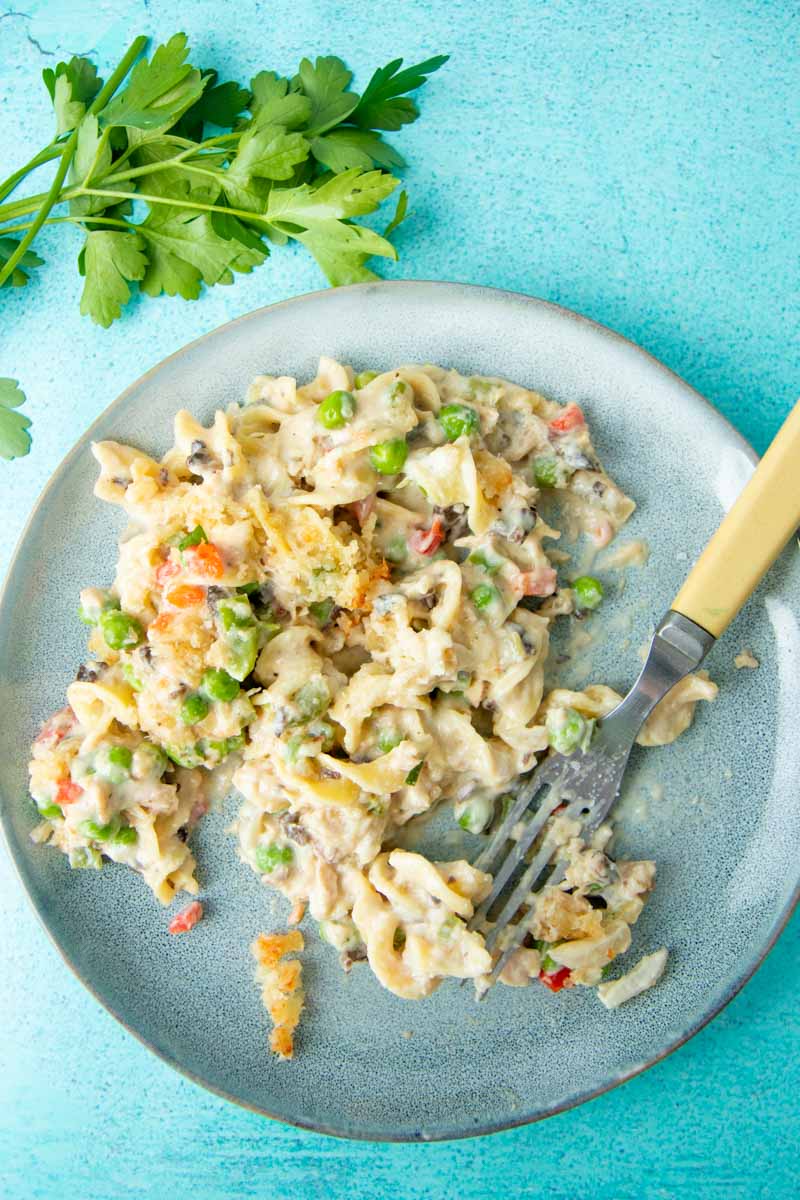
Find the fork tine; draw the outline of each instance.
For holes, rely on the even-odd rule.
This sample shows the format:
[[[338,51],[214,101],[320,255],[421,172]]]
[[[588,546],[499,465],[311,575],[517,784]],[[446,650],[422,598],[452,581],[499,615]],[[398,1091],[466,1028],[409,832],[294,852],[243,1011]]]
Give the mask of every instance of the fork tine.
[[[556,843],[548,837],[528,866],[506,902],[492,927],[485,937],[486,948],[491,951],[498,938],[527,898],[538,878],[547,865],[556,847]]]
[[[510,837],[511,831],[530,806],[536,794],[548,781],[543,764],[536,768],[519,793],[512,806],[473,864],[478,869],[486,871],[490,869],[491,864]]]
[[[527,853],[531,845],[542,829],[554,810],[562,802],[558,788],[552,787],[550,792],[527,823],[521,836],[502,863],[493,879],[491,890],[476,911],[468,927],[473,930],[485,923],[488,912]]]
[[[486,948],[491,950],[503,930],[507,927],[534,887],[539,877],[546,867],[549,859],[556,846],[546,841],[518,883],[485,939]],[[492,971],[489,980],[490,986],[495,983],[506,964],[529,930],[527,922],[521,921],[512,927],[511,936]],[[555,887],[563,880],[566,870],[566,863],[560,859],[533,894],[538,896],[546,887]],[[580,815],[586,804],[581,798],[571,801],[566,810],[565,816],[573,819]],[[600,823],[609,804],[600,808],[600,819],[590,810],[583,831],[588,832]]]

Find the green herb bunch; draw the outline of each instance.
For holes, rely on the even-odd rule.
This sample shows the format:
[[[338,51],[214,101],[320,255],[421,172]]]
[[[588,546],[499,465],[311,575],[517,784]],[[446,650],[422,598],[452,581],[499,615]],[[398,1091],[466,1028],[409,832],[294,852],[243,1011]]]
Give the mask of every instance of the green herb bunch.
[[[135,283],[146,296],[175,295],[194,301],[205,286],[233,283],[235,272],[248,273],[268,257],[271,247],[297,240],[311,253],[333,286],[376,278],[366,263],[371,257],[397,258],[389,236],[406,215],[408,195],[403,191],[382,234],[354,220],[378,209],[397,186],[404,159],[382,136],[416,120],[419,112],[411,96],[447,59],[442,55],[405,69],[400,58],[375,71],[362,96],[349,89],[353,74],[338,57],[304,58],[292,79],[262,70],[246,88],[190,64],[186,35],[179,33],[145,59],[146,38],[138,37],[104,84],[91,60],[77,56],[42,73],[56,114],[56,138],[0,185],[0,287],[23,287],[44,262],[32,246],[43,225],[75,225],[84,233],[77,264],[84,279],[80,311],[105,328],[120,316]],[[5,379],[0,397],[0,456],[11,457],[28,451],[27,419],[16,411],[24,396]],[[49,190],[14,202],[7,198],[29,174],[50,161],[58,164]]]

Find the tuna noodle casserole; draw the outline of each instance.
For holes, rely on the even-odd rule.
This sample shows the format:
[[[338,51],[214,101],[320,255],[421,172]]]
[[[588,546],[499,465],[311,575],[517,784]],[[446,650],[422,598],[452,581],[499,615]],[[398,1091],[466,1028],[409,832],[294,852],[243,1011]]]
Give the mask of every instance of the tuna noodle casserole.
[[[42,818],[33,836],[63,851],[75,868],[99,868],[109,859],[137,870],[162,903],[199,890],[190,834],[206,810],[209,773],[226,771],[242,801],[234,827],[243,860],[293,902],[295,920],[307,909],[346,967],[364,958],[384,986],[405,999],[426,996],[447,976],[484,980],[492,965],[482,938],[466,926],[491,881],[466,861],[436,862],[392,845],[400,827],[441,802],[453,805],[454,819],[474,834],[491,828],[516,781],[550,748],[578,753],[619,696],[601,683],[577,692],[544,686],[550,622],[598,607],[603,585],[589,575],[570,580],[539,501],[557,493],[571,522],[599,547],[608,544],[635,507],[599,465],[582,411],[498,378],[468,377],[431,365],[360,373],[323,357],[316,379],[299,388],[291,377],[255,379],[243,404],[218,412],[210,429],[178,412],[173,448],[159,461],[112,441],[93,447],[101,469],[95,495],[124,509],[129,519],[112,588],[85,588],[80,615],[90,628],[87,659],[67,691],[67,705],[47,722],[33,746],[31,791]],[[612,959],[625,952],[656,872],[653,862],[611,861],[607,824],[585,845],[577,825],[556,812],[545,833],[556,832],[568,867],[562,884],[546,890],[525,917],[531,933],[504,971],[503,982],[520,985],[537,976],[550,988],[600,984]],[[713,698],[715,686],[702,674],[681,683],[643,730],[644,743],[669,742],[689,724],[696,700]]]

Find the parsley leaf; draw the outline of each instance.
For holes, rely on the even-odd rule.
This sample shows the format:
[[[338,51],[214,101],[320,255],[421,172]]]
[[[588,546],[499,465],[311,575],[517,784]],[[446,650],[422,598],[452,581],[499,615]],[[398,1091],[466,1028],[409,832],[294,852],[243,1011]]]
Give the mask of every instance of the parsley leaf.
[[[373,279],[376,275],[365,266],[366,259],[375,255],[396,259],[396,252],[390,242],[370,229],[348,223],[346,218],[372,212],[399,183],[394,177],[378,171],[363,172],[353,169],[340,175],[330,176],[315,186],[304,184],[294,188],[273,189],[270,193],[266,215],[268,221],[290,237],[306,246],[318,262],[328,279],[334,286]]]
[[[341,174],[326,177],[322,183],[315,185],[303,184],[295,188],[272,189],[266,216],[270,222],[287,222],[303,226],[311,221],[333,218],[340,219],[373,212],[398,184],[398,179],[379,171],[361,172],[355,168]]]
[[[265,258],[269,253],[267,248],[255,231],[223,208],[218,208],[211,216],[211,222],[214,232],[226,240],[236,240],[246,247],[263,252]]]
[[[386,66],[375,71],[352,116],[352,123],[364,128],[390,130],[399,130],[401,126],[417,119],[419,113],[415,103],[404,94],[416,90],[426,82],[427,77],[447,62],[449,55],[434,57],[414,66],[401,70],[403,58],[395,59]]]
[[[30,449],[31,437],[28,432],[31,422],[27,416],[14,410],[24,403],[26,398],[14,379],[0,377],[0,457],[8,460],[27,455]]]
[[[295,129],[309,122],[312,110],[312,104],[308,97],[298,92],[289,92],[289,81],[279,76],[274,72],[264,71],[252,78],[251,85],[252,99],[249,107],[255,124],[278,124],[287,129]]]
[[[166,44],[158,47],[150,61],[143,59],[134,67],[127,87],[109,102],[100,114],[101,127],[118,126],[148,131],[166,130],[201,97],[206,81],[198,70],[185,62],[188,52],[186,35],[178,32]]]
[[[23,287],[29,280],[29,271],[43,265],[44,261],[34,251],[29,249],[23,255],[21,260],[8,278],[0,286],[5,287]],[[7,263],[19,244],[19,239],[8,237],[0,237],[0,269]]]
[[[149,261],[140,289],[153,297],[165,292],[169,295],[180,295],[185,299],[195,299],[199,296],[202,282],[209,285],[233,283],[233,271],[247,273],[266,259],[268,251],[263,243],[246,245],[237,238],[223,238],[214,229],[209,214],[197,215],[190,210],[163,207],[153,212],[137,228],[146,241]]]
[[[144,278],[147,263],[141,238],[136,233],[102,231],[98,230],[88,233],[79,261],[81,272],[86,277],[80,304],[80,313],[91,316],[92,320],[106,328],[121,314],[121,309],[129,301],[131,293],[127,282]]]
[[[396,259],[398,255],[391,243],[371,229],[337,220],[327,219],[311,223],[305,231],[291,235],[310,251],[322,269],[329,282],[334,286],[373,280],[378,277],[364,265],[368,257],[377,256]]]
[[[70,171],[70,179],[73,184],[83,184],[92,183],[110,171],[112,160],[112,153],[108,138],[100,137],[97,116],[88,115],[82,119],[78,128],[77,145]],[[79,196],[70,200],[70,214],[74,216],[82,216],[99,213],[114,202],[107,196]],[[104,184],[104,190],[126,190],[124,184]]]
[[[384,231],[384,237],[388,238],[393,231],[407,218],[408,194],[404,189],[399,195],[394,215]]]
[[[302,92],[311,101],[311,112],[308,131],[309,135],[321,134],[344,120],[359,104],[358,94],[346,91],[353,75],[338,57],[318,57],[313,65],[308,59],[303,59],[296,77],[292,82],[293,90]]]
[[[232,206],[259,212],[263,211],[267,190],[252,187],[253,179],[279,181],[291,178],[296,165],[304,161],[309,155],[309,144],[301,134],[294,132],[288,133],[278,125],[252,126],[241,136],[236,154],[228,168],[218,176]]]
[[[331,171],[341,172],[354,167],[365,170],[374,166],[383,168],[389,171],[402,168],[406,165],[405,160],[396,150],[383,140],[377,132],[342,126],[331,131],[326,135],[314,138],[311,144],[311,152],[316,160]]]
[[[55,68],[47,68],[41,73],[54,106],[57,124],[57,135],[70,131],[76,127],[104,83],[98,76],[96,67],[88,58],[73,56],[69,63],[59,62]]]
[[[174,135],[198,142],[202,141],[205,124],[209,124],[225,129],[231,129],[240,115],[247,109],[251,99],[250,92],[233,82],[217,83],[217,72],[212,69],[201,71],[204,89],[199,98],[184,113],[172,129]]]

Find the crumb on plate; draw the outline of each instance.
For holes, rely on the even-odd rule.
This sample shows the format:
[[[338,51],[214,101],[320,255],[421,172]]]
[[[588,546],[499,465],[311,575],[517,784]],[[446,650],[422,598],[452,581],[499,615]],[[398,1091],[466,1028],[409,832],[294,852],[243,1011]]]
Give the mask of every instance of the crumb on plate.
[[[284,959],[287,954],[304,949],[303,934],[295,928],[284,933],[260,934],[252,944],[251,951],[257,963],[255,977],[261,988],[263,1003],[269,1014],[274,1026],[270,1036],[270,1047],[274,1053],[287,1060],[292,1059],[294,1050],[293,1038],[304,1004],[304,993],[301,980],[302,966],[298,959]]]
[[[737,669],[757,669],[761,665],[750,648],[744,648],[734,656],[734,664]]]

